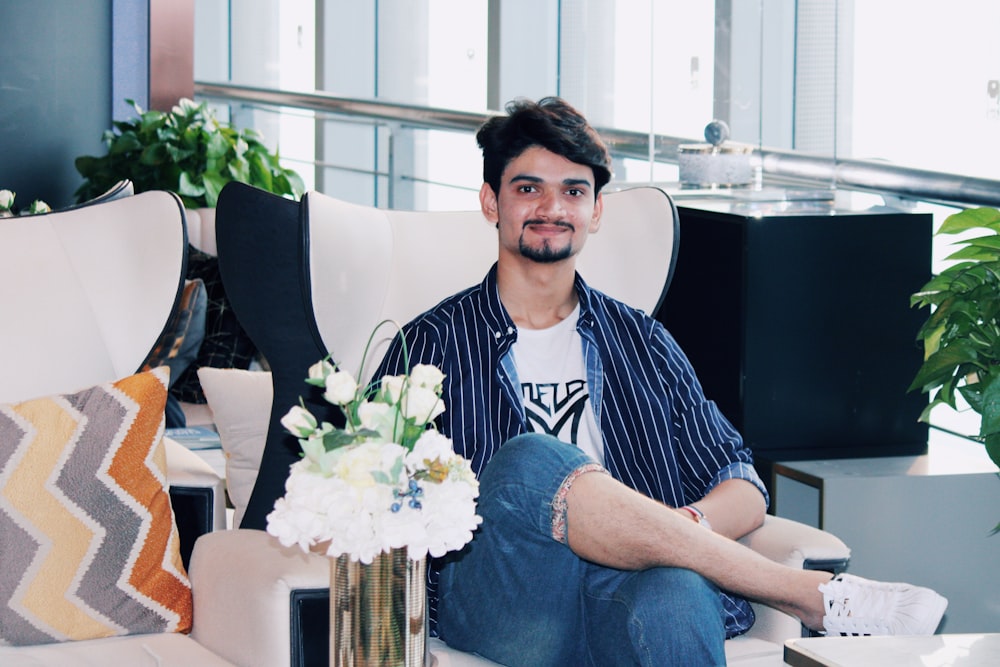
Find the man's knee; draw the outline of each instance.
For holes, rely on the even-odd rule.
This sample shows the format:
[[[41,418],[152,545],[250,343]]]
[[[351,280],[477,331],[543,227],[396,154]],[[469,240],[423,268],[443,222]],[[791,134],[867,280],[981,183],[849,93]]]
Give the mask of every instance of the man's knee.
[[[505,442],[489,461],[483,474],[483,481],[491,476],[495,477],[501,475],[522,475],[527,474],[541,462],[547,459],[559,458],[559,450],[570,446],[547,434],[533,433],[526,433],[514,437]]]
[[[576,447],[561,442],[551,436],[540,434],[524,434],[508,440],[492,458],[481,475],[479,509],[485,521],[502,524],[514,516],[518,524],[528,523],[533,531],[546,535],[552,535],[554,504],[558,498],[561,489],[577,470],[589,465],[596,465],[589,457]]]

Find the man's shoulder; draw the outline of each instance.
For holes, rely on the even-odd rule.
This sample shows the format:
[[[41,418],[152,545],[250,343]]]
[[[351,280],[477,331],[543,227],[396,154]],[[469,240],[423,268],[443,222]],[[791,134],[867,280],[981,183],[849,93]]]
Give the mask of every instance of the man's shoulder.
[[[589,288],[590,298],[590,306],[596,313],[600,313],[618,320],[628,321],[648,326],[658,322],[642,310],[626,303],[594,288]]]
[[[474,285],[445,298],[434,306],[417,316],[409,323],[408,327],[438,326],[442,323],[448,322],[453,323],[458,319],[464,319],[477,305],[482,289],[482,285]]]

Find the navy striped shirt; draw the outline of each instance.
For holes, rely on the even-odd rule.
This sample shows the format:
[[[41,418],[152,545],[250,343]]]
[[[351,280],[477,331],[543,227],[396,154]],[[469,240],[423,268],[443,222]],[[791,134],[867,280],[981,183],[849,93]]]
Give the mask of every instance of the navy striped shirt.
[[[739,434],[705,396],[687,358],[662,324],[645,314],[591,288],[577,274],[575,285],[580,301],[579,332],[582,338],[591,400],[604,441],[605,466],[613,477],[647,496],[674,507],[697,501],[721,481],[736,478],[752,482],[767,499],[767,491],[752,465],[752,455]],[[421,363],[437,365],[445,375],[443,398],[446,408],[438,423],[441,432],[453,440],[455,451],[470,460],[477,476],[500,446],[514,436],[528,431],[521,393],[510,350],[518,331],[499,298],[495,264],[481,284],[451,296],[404,327],[410,365]],[[728,637],[743,633],[753,624],[753,613],[747,601],[722,593]],[[373,377],[404,373],[403,347],[397,337]],[[436,578],[432,575],[428,592],[434,617]]]

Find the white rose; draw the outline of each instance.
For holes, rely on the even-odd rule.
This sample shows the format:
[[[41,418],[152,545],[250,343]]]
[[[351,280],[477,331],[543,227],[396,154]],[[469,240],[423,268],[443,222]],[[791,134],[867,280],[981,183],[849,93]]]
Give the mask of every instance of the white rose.
[[[0,210],[9,210],[13,204],[14,199],[16,195],[12,191],[5,189],[0,191]]]
[[[28,213],[33,215],[35,214],[46,213],[51,211],[51,207],[45,202],[41,200],[34,200],[30,206]]]
[[[308,438],[317,427],[317,421],[313,415],[303,407],[298,405],[292,407],[280,421],[281,425],[288,431],[299,438]]]
[[[381,385],[382,391],[389,403],[394,405],[399,402],[406,380],[406,376],[401,375],[395,376],[386,376],[382,378]]]
[[[404,417],[414,419],[419,423],[428,423],[445,411],[444,403],[433,389],[420,386],[410,386],[407,390],[402,408]]]
[[[324,359],[312,365],[308,371],[308,378],[316,380],[325,380],[329,375],[335,371],[334,367],[331,363]]]
[[[399,483],[399,476],[403,469],[401,461],[406,449],[391,443],[362,443],[362,444],[346,447],[344,452],[334,467],[334,475],[354,487],[370,487],[380,483],[388,483],[393,486]]]
[[[382,440],[387,442],[391,440],[395,432],[396,410],[391,406],[384,403],[366,402],[358,406],[357,412],[361,428],[375,431],[382,435]],[[373,437],[368,439],[374,441]]]
[[[434,390],[441,386],[445,376],[436,366],[425,364],[417,364],[412,370],[410,375],[411,383],[416,386],[423,387]]]
[[[346,372],[338,371],[331,374],[326,377],[324,398],[329,402],[334,404],[343,406],[355,400],[358,388],[358,386],[352,375]]]

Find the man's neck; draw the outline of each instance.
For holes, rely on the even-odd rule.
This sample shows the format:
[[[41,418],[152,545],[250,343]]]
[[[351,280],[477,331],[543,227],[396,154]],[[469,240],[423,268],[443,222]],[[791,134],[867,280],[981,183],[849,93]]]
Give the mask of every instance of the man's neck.
[[[529,329],[544,329],[555,325],[571,314],[579,299],[575,289],[575,262],[569,260],[548,264],[526,261],[510,263],[499,261],[497,277],[500,300],[517,326]]]

